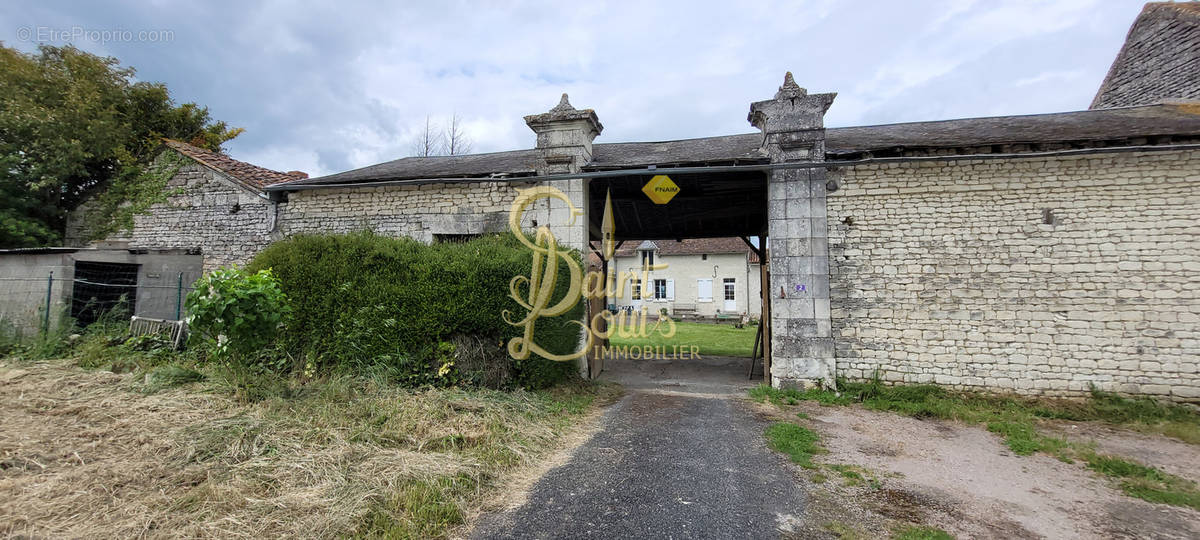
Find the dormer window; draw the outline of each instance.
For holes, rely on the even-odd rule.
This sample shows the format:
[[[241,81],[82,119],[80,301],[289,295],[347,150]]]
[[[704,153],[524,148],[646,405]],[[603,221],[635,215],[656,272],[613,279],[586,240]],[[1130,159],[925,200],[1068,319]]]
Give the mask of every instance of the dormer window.
[[[654,250],[641,250],[641,258],[643,266],[648,268],[654,264]]]

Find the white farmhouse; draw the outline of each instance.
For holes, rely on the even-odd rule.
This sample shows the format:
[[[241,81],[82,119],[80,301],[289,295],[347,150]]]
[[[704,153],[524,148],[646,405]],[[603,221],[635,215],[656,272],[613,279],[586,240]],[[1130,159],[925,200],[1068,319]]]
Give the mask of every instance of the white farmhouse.
[[[702,317],[757,318],[761,317],[760,266],[758,258],[742,239],[734,237],[672,240],[653,240],[625,242],[608,266],[618,277],[623,272],[634,272],[641,277],[642,265],[667,264],[666,268],[649,272],[644,284],[638,279],[631,288],[609,302],[619,309],[640,309],[644,304],[652,316],[664,308],[674,318]]]

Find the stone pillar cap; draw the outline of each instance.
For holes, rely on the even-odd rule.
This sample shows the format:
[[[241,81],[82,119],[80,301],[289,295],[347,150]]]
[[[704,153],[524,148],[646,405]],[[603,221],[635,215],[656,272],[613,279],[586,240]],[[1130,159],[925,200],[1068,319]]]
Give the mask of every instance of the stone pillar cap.
[[[790,71],[785,74],[784,81],[772,99],[752,103],[747,119],[752,125],[766,132],[787,131],[820,127],[822,123],[822,118],[836,97],[837,93],[808,94],[806,89],[797,85]],[[768,118],[776,125],[767,127]]]
[[[594,133],[598,136],[602,131],[603,127],[593,109],[584,109],[580,110],[573,107],[569,102],[567,93],[563,93],[559,103],[547,112],[539,114],[525,116],[524,119],[527,125],[536,132],[540,129],[559,122],[585,121]]]

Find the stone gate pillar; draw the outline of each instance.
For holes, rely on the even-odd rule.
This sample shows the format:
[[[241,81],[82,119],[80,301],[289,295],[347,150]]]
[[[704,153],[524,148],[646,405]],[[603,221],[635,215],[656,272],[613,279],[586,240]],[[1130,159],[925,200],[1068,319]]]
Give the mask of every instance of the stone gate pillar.
[[[831,328],[826,206],[826,176],[824,168],[771,170],[768,179],[768,218],[771,318],[771,383],[777,387],[808,387],[817,384],[832,385],[834,380],[834,348]],[[835,98],[836,93],[810,94],[795,83],[790,71],[773,99],[752,103],[748,121],[763,132],[763,145],[772,163],[825,161],[823,116]]]
[[[568,96],[564,92],[559,103],[548,112],[524,117],[525,123],[537,134],[536,149],[540,154],[540,161],[536,166],[538,175],[578,173],[592,158],[592,142],[601,132],[603,127],[594,111],[590,109],[577,110],[569,103]],[[583,215],[577,217],[573,226],[566,225],[570,217],[565,206],[556,201],[545,203],[549,206],[532,213],[541,224],[548,224],[560,244],[579,250],[586,260],[588,235],[588,199],[585,179],[571,179],[544,183],[558,188],[568,195],[575,206],[583,211]],[[533,223],[525,223],[527,227],[532,228]]]
[[[524,117],[525,123],[537,134],[536,149],[540,155],[535,168],[539,176],[578,173],[592,158],[592,142],[601,132],[603,127],[594,111],[590,109],[577,110],[569,102],[564,92],[559,103],[548,112]],[[569,209],[559,200],[546,200],[526,216],[522,227],[529,231],[537,225],[548,225],[560,245],[578,250],[584,261],[583,269],[587,271],[589,230],[589,199],[586,179],[542,181],[541,184],[556,187],[565,193],[576,208],[582,212],[572,223]],[[585,355],[577,364],[580,375],[586,378],[590,376],[588,359]],[[580,347],[587,342],[587,332],[580,332]]]

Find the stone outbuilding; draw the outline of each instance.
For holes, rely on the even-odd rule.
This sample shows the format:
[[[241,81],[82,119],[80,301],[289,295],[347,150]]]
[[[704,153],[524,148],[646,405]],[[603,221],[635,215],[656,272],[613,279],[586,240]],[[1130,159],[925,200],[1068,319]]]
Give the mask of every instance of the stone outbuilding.
[[[1047,395],[1083,395],[1092,388],[1190,401],[1200,398],[1200,103],[1179,98],[1196,97],[1195,77],[1163,77],[1171,84],[1140,90],[1133,45],[1119,57],[1092,110],[826,129],[822,119],[837,95],[807,92],[788,74],[772,98],[749,104],[750,133],[673,141],[600,143],[603,126],[596,111],[574,108],[565,96],[547,112],[524,117],[537,139],[532,149],[461,156],[406,158],[318,178],[296,178],[272,171],[251,182],[231,162],[173,147],[196,161],[173,184],[188,189],[139,219],[128,240],[130,247],[198,247],[207,268],[246,260],[269,241],[297,233],[369,230],[435,242],[506,229],[507,211],[519,190],[542,184],[560,187],[584,216],[570,226],[565,204],[542,205],[526,216],[525,226],[550,225],[561,243],[588,253],[599,240],[606,199],[611,196],[617,238],[629,241],[758,236],[768,265],[760,297],[768,338],[767,379],[775,386],[831,385],[836,377],[867,378],[877,373],[886,380]],[[1196,32],[1192,7],[1148,7],[1129,37],[1143,41],[1146,17],[1192,22],[1180,32]],[[669,204],[655,205],[640,190],[654,175],[669,175],[681,190]],[[1126,105],[1127,95],[1148,94]]]

